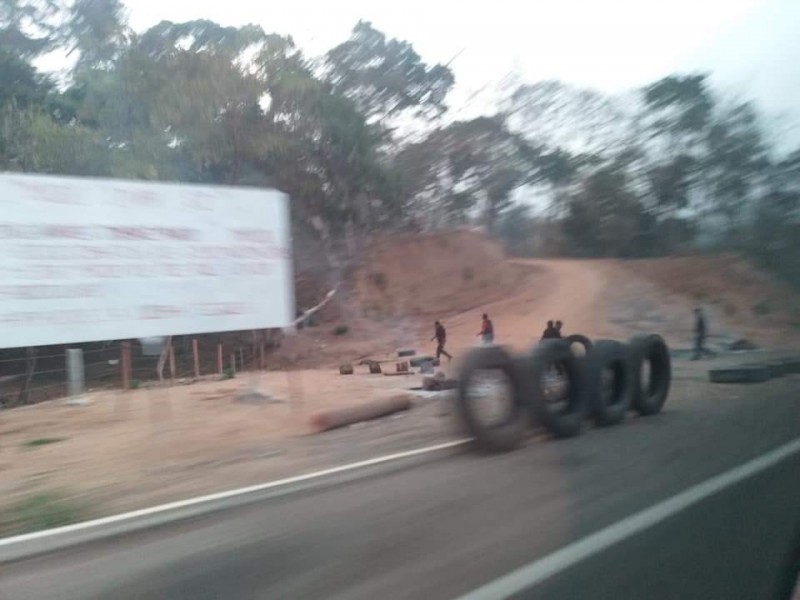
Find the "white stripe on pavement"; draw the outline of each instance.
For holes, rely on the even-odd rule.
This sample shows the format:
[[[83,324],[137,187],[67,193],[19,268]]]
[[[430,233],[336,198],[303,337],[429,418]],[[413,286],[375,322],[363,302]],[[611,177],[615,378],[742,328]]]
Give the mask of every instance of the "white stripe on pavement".
[[[304,482],[323,477],[347,472],[457,447],[472,441],[468,438],[376,457],[370,459],[256,485],[187,499],[111,516],[51,529],[0,539],[0,548],[39,539],[52,537],[126,521],[142,517],[221,500],[255,492],[263,491]]]
[[[527,590],[586,559],[591,557],[626,539],[667,519],[703,500],[758,473],[767,469],[800,452],[800,438],[788,443],[697,485],[585,537],[462,596],[459,600],[492,600],[506,598]]]

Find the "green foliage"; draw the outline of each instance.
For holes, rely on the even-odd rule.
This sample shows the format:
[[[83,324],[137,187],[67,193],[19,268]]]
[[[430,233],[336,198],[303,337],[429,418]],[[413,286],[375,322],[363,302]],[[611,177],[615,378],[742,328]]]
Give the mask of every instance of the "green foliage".
[[[235,373],[236,375],[235,369],[231,367],[228,367],[223,370],[222,379],[225,380],[229,380],[235,378]]]
[[[332,331],[333,335],[338,336],[346,335],[349,331],[349,327],[346,325],[340,324],[335,327]]]
[[[0,530],[6,535],[15,535],[65,526],[82,520],[87,511],[78,504],[75,500],[68,498],[63,493],[47,492],[28,496],[19,501],[6,510],[0,519]]]
[[[332,85],[334,92],[353,99],[360,110],[370,118],[378,117],[383,118],[411,109],[418,113],[437,115],[445,111],[444,99],[454,82],[453,74],[446,65],[427,66],[408,42],[388,38],[368,22],[360,21],[353,29],[350,39],[329,51],[326,57],[326,80]]]
[[[129,389],[133,390],[138,389],[142,386],[140,380],[136,379],[131,379],[129,383]]]
[[[23,443],[23,446],[27,448],[35,448],[43,446],[61,442],[65,440],[65,438],[35,438],[37,439],[30,440]]]

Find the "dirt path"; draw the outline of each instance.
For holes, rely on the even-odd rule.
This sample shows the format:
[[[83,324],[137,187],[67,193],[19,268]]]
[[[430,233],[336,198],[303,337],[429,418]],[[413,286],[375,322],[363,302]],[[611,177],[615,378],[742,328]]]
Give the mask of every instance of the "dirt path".
[[[448,345],[454,352],[462,351],[476,343],[482,312],[488,313],[494,324],[497,343],[520,349],[526,348],[540,338],[548,320],[561,320],[564,324],[564,334],[580,333],[593,337],[606,337],[615,335],[620,330],[607,320],[608,309],[605,297],[608,264],[599,261],[533,260],[518,260],[512,262],[524,284],[507,298],[480,306],[451,316],[445,315],[441,317],[448,330]],[[433,347],[429,340],[419,336],[418,345],[423,348]]]

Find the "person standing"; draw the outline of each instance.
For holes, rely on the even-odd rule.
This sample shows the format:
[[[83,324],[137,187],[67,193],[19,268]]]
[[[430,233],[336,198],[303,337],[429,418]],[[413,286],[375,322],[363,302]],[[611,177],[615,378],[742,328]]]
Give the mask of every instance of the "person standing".
[[[494,333],[493,324],[491,320],[489,319],[488,314],[484,313],[482,317],[481,331],[477,335],[481,337],[482,342],[485,344],[493,344],[494,340]]]
[[[442,324],[437,320],[435,323],[435,333],[431,340],[432,342],[435,338],[437,342],[436,357],[438,360],[442,354],[447,357],[449,362],[452,360],[452,356],[445,350],[446,338],[446,330]]]
[[[562,337],[562,329],[563,325],[562,321],[558,320],[555,323],[556,338],[561,339]]]
[[[542,335],[542,340],[547,339],[553,339],[559,337],[558,332],[556,329],[553,321],[549,320],[544,331]]]
[[[694,352],[692,360],[698,360],[707,352],[704,345],[707,332],[707,322],[703,310],[699,307],[694,309],[695,320],[694,325]]]

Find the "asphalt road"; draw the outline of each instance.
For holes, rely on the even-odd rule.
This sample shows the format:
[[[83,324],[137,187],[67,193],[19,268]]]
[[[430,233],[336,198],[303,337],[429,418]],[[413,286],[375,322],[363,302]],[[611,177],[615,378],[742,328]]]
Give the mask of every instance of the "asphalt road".
[[[659,417],[629,419],[622,426],[588,431],[578,438],[558,442],[533,439],[521,450],[507,455],[486,457],[464,452],[415,467],[252,506],[0,567],[0,599],[142,599],[381,598],[451,598],[465,594],[586,536],[800,436],[800,379],[745,387],[734,386],[726,397],[671,403]],[[800,457],[795,456],[571,567],[519,595],[532,598],[599,599],[649,598],[749,600],[774,597],[775,579],[800,531]]]

